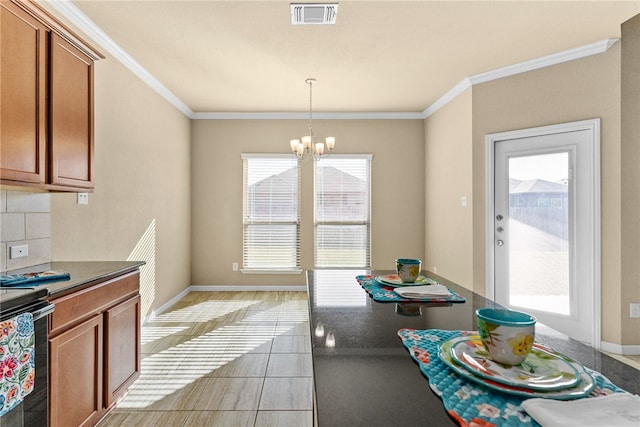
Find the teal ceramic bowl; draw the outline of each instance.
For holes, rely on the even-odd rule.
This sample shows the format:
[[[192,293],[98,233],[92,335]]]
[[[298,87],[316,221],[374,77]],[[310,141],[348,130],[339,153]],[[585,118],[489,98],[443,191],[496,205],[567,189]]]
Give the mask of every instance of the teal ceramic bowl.
[[[536,318],[529,314],[511,310],[487,308],[476,309],[478,331],[481,339],[487,350],[492,360],[505,365],[519,365],[524,361],[530,352],[534,341]]]
[[[397,258],[396,261],[396,272],[403,282],[408,283],[414,283],[418,277],[420,273],[421,269],[421,259],[403,258]]]

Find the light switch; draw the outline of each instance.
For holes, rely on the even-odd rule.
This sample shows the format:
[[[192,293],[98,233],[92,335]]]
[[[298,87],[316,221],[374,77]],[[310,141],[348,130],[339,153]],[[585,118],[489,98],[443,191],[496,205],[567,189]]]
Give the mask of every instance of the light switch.
[[[462,196],[461,199],[461,205],[462,207],[466,207],[467,205],[467,198],[466,196]]]
[[[28,245],[19,245],[15,246],[10,246],[10,259],[14,259],[28,256]]]

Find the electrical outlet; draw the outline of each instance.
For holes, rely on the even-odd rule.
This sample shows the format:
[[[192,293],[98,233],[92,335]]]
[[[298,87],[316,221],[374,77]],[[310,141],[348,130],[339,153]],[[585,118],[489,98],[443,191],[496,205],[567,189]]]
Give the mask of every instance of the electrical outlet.
[[[640,303],[631,303],[630,306],[630,317],[633,318],[640,318]]]
[[[235,261],[232,265],[233,272],[234,271],[238,271],[238,263],[236,262]]]
[[[10,259],[20,258],[29,256],[28,255],[28,245],[19,245],[15,246],[11,246],[10,249]]]
[[[77,193],[77,204],[80,205],[87,205],[89,201],[88,193]]]

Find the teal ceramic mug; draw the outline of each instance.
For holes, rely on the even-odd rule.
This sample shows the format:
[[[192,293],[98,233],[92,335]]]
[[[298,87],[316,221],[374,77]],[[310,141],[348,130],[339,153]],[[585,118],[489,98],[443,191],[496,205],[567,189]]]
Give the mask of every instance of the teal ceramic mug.
[[[524,361],[530,352],[534,341],[536,317],[523,312],[504,309],[486,308],[481,308],[476,311],[478,329],[481,339],[493,361],[507,365],[519,365]]]

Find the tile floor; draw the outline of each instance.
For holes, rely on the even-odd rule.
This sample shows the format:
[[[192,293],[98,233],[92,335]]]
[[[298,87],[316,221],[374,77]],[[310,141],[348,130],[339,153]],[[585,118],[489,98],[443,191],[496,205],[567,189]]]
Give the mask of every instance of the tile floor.
[[[636,369],[640,370],[640,355],[624,355],[626,356],[606,352],[605,353],[618,360],[621,361],[626,364],[635,368]]]
[[[302,427],[312,425],[312,368],[306,292],[191,292],[168,310],[142,327],[141,375],[111,413],[100,422],[99,427],[133,426],[139,427],[182,426],[257,426]]]

